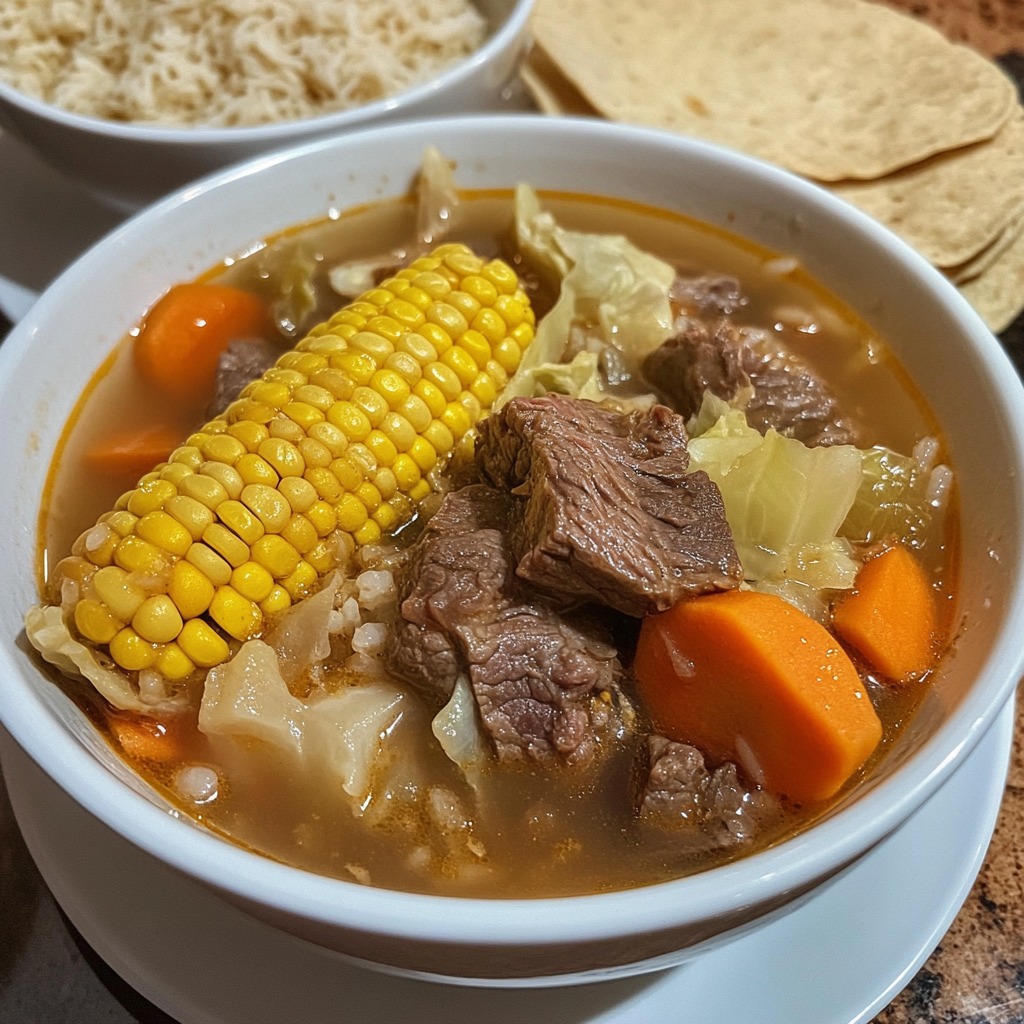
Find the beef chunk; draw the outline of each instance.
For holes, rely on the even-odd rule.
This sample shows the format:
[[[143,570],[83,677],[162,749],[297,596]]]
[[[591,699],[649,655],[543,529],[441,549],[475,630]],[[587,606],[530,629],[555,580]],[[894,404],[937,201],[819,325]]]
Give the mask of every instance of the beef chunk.
[[[622,670],[614,649],[600,639],[594,626],[559,613],[517,581],[508,547],[507,527],[516,498],[478,483],[448,494],[427,525],[399,579],[402,623],[392,635],[387,652],[390,668],[411,681],[449,695],[460,671],[467,671],[486,731],[500,760],[521,759],[543,762],[560,758],[574,764],[590,761],[602,747],[620,737],[632,721],[633,713],[620,689]]]
[[[695,747],[654,735],[648,738],[649,772],[640,797],[640,818],[646,824],[678,831],[697,832],[718,847],[744,842],[781,823],[782,807],[774,797],[743,782],[734,764],[728,763],[713,769],[707,768],[703,755]]]
[[[742,574],[718,488],[703,472],[689,473],[684,420],[663,406],[626,414],[602,405],[554,394],[538,398],[515,398],[482,423],[476,457],[486,480],[525,498],[512,527],[517,574],[552,598],[570,603],[596,602],[634,616],[667,609],[686,596],[736,586]]]
[[[777,345],[763,332],[739,329],[727,318],[704,319],[684,316],[678,323],[679,331],[644,361],[643,374],[664,400],[687,419],[698,411],[706,390],[729,402],[745,388],[750,388],[750,398],[745,407],[748,422],[763,434],[769,427],[811,446],[856,443],[856,430],[839,408],[838,402],[823,379],[797,355]]]
[[[280,350],[266,340],[233,340],[221,355],[218,363],[214,396],[210,404],[211,415],[218,415],[237,398],[241,390],[248,384],[259,377],[272,366],[280,354]]]

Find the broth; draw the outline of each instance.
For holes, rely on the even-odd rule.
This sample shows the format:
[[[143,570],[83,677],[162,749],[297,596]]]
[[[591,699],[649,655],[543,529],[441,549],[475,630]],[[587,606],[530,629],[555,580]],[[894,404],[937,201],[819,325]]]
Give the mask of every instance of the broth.
[[[118,742],[118,717],[91,688],[68,680],[64,684],[123,757],[182,810],[229,839],[268,856],[315,872],[395,889],[491,897],[549,896],[612,890],[658,882],[729,860],[788,837],[820,816],[828,806],[785,803],[752,843],[692,846],[671,831],[636,826],[636,772],[645,730],[625,734],[595,774],[532,764],[493,764],[469,778],[446,756],[430,730],[434,710],[411,688],[389,681],[403,696],[398,714],[389,720],[369,795],[358,808],[268,746],[254,757],[255,743],[229,743],[198,730],[195,707],[170,725],[183,756],[165,764],[132,754]],[[747,300],[742,321],[769,327],[776,339],[811,363],[833,388],[844,410],[862,426],[869,443],[909,453],[923,437],[939,438],[938,426],[880,338],[788,259],[679,215],[609,199],[545,193],[542,201],[561,224],[583,231],[621,233],[686,272],[731,275],[740,281]],[[74,539],[136,481],[130,476],[98,478],[82,469],[89,445],[114,428],[137,429],[168,418],[186,434],[203,421],[208,394],[168,411],[166,402],[136,377],[130,338],[125,340],[81,402],[53,466],[41,522],[43,575],[69,550]],[[203,279],[273,292],[276,263],[308,262],[318,297],[306,320],[325,316],[330,267],[403,247],[414,231],[415,211],[408,201],[391,201],[304,226],[203,275]],[[489,192],[462,194],[454,236],[484,253],[509,252],[510,194]],[[883,725],[884,739],[867,765],[850,781],[853,786],[878,762],[920,699],[925,686],[898,689],[863,674]],[[955,515],[940,516],[918,550],[938,584],[947,619],[952,615]],[[217,792],[183,799],[179,777],[184,765],[215,772]],[[352,685],[352,670],[343,666],[318,679],[329,691]],[[384,547],[370,568],[390,565],[419,526],[398,537],[398,554]],[[539,294],[538,315],[552,299]]]

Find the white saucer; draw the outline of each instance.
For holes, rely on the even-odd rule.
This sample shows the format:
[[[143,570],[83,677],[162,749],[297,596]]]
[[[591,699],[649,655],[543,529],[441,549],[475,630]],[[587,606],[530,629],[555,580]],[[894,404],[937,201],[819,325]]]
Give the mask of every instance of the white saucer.
[[[869,1020],[900,991],[939,942],[967,896],[981,866],[998,814],[1013,736],[1014,710],[1012,700],[977,748],[944,787],[899,830],[817,896],[791,914],[677,969],[638,978],[570,988],[525,989],[461,988],[395,978],[349,966],[322,949],[274,931],[139,852],[74,804],[12,743],[5,752],[4,771],[25,838],[43,876],[71,921],[97,953],[139,993],[184,1024],[278,1024],[384,1020],[397,1024],[557,1021],[567,1024],[638,1024],[685,1019],[708,1024],[814,1021],[818,1024],[853,1024]]]

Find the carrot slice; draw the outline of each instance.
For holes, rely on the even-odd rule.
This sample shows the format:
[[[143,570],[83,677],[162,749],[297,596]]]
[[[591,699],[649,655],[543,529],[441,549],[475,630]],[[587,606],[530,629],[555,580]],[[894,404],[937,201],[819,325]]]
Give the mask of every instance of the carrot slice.
[[[180,399],[212,393],[219,356],[231,341],[240,338],[262,336],[267,322],[267,311],[263,301],[252,293],[231,286],[199,283],[184,283],[172,287],[150,310],[135,341],[134,353],[137,367],[142,376],[169,396]]]
[[[102,438],[89,447],[85,454],[85,463],[90,471],[136,479],[167,459],[170,454],[182,443],[182,431],[164,424],[117,432]]]
[[[836,640],[824,627],[779,597],[755,592],[732,591],[689,599],[667,611],[644,620],[633,665],[636,684],[658,730],[671,739],[692,744],[714,760],[734,760],[770,790],[798,802],[823,800],[835,794],[868,758],[882,737],[882,726],[853,663]]]
[[[157,764],[162,764],[181,759],[184,754],[184,744],[180,725],[129,713],[108,714],[108,722],[111,733],[127,757],[135,761],[142,761]]]
[[[853,591],[838,603],[833,612],[833,626],[837,634],[877,672],[898,683],[906,683],[919,678],[933,666],[937,657],[938,615],[935,598],[925,571],[913,554],[905,547],[896,545],[869,559],[858,572]]]

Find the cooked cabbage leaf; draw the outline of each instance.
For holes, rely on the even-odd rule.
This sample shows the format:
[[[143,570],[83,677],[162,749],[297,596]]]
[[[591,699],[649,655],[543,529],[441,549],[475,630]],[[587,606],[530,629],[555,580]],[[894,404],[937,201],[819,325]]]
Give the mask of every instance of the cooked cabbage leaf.
[[[561,227],[550,212],[543,210],[536,194],[527,184],[516,188],[515,228],[519,248],[540,272],[560,282],[559,299],[537,326],[536,337],[499,400],[536,393],[536,373],[543,365],[561,363],[574,328],[584,328],[587,349],[598,355],[609,347],[621,354],[620,361],[627,375],[636,374],[643,359],[665,341],[671,332],[672,314],[668,293],[676,273],[669,264],[637,248],[623,236],[571,231]]]
[[[291,761],[295,771],[319,779],[324,786],[333,783],[340,795],[347,795],[353,814],[361,813],[368,800],[375,767],[388,756],[383,739],[396,724],[408,700],[405,694],[393,685],[377,681],[349,687],[307,702],[292,695],[282,677],[275,650],[260,639],[246,642],[232,660],[209,671],[199,712],[199,729],[209,737],[238,744],[233,756],[243,758],[253,739],[268,744]]]
[[[812,448],[770,429],[764,436],[748,425],[743,413],[710,396],[691,425],[695,433],[711,420],[711,424],[690,440],[691,470],[703,470],[718,484],[746,580],[756,584],[788,581],[815,589],[844,589],[852,586],[857,567],[849,541],[837,535],[862,485],[862,460],[860,450],[848,445]]]

